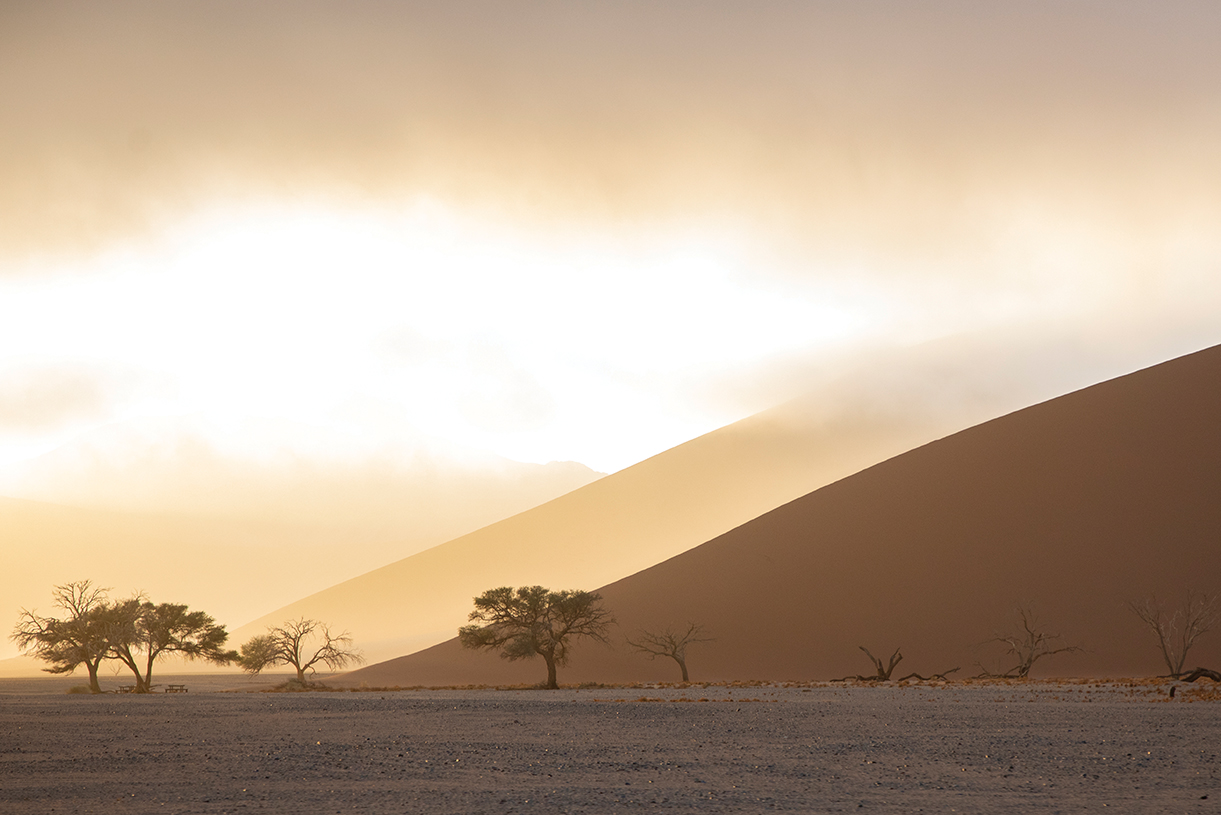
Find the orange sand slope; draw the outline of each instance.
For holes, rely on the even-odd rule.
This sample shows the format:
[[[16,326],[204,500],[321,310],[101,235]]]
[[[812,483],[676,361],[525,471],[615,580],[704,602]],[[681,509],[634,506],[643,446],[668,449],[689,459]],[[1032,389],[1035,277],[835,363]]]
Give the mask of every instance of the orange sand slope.
[[[986,642],[1005,626],[1016,602],[1031,601],[1046,625],[1086,651],[1053,656],[1037,665],[1033,675],[1165,673],[1153,639],[1124,603],[1151,594],[1175,598],[1188,588],[1221,591],[1221,347],[1215,347],[1010,414],[916,449],[793,501],[702,545],[600,590],[619,621],[613,647],[581,646],[560,682],[678,679],[673,662],[649,662],[623,646],[623,633],[692,619],[706,625],[716,642],[691,648],[689,659],[693,680],[830,678],[869,671],[861,645],[882,656],[901,645],[905,658],[897,673],[941,671],[960,666],[960,676],[1002,667],[999,646]],[[544,677],[541,662],[507,663],[489,654],[464,651],[453,641],[348,674],[346,682],[379,685],[536,682]],[[1221,667],[1221,629],[1203,637],[1189,662]],[[523,571],[515,582],[548,582],[550,575]]]
[[[630,575],[698,545],[794,498],[953,429],[948,420],[916,411],[901,416],[878,408],[866,415],[836,416],[807,401],[799,400],[702,436],[531,510],[322,591],[265,616],[233,633],[238,644],[269,626],[297,616],[315,617],[351,631],[372,662],[393,657],[448,640],[466,619],[472,597],[490,586],[527,583],[593,587]]]

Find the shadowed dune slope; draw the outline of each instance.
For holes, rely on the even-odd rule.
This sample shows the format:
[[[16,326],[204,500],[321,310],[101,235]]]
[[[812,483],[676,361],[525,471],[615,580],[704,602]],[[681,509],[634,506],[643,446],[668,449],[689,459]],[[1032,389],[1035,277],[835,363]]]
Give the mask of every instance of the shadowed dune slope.
[[[689,620],[702,622],[717,641],[693,647],[688,658],[693,680],[831,678],[869,671],[859,645],[885,656],[901,645],[905,658],[895,674],[935,672],[961,666],[960,676],[1008,666],[992,636],[1006,628],[1016,602],[1030,601],[1049,630],[1086,650],[1040,661],[1032,675],[1112,675],[1165,673],[1154,639],[1126,607],[1126,600],[1152,595],[1177,600],[1186,589],[1221,591],[1221,347],[1216,347],[1042,403],[925,445],[806,495],[687,552],[600,589],[619,621],[612,646],[582,645],[560,675],[561,682],[678,679],[673,661],[648,661],[624,647],[623,633]],[[433,648],[350,673],[346,682],[388,685],[537,682],[546,674],[541,662],[507,663],[490,654],[464,651],[452,640]],[[1221,667],[1221,629],[1202,637],[1188,662]]]
[[[520,514],[337,585],[268,614],[233,633],[237,643],[287,619],[303,616],[324,620],[349,631],[371,661],[384,660],[445,641],[465,621],[473,597],[491,586],[532,583],[566,586],[600,586],[652,566],[820,486],[949,431],[949,420],[915,410],[903,415],[884,409],[830,415],[807,400],[797,400],[705,435]]]

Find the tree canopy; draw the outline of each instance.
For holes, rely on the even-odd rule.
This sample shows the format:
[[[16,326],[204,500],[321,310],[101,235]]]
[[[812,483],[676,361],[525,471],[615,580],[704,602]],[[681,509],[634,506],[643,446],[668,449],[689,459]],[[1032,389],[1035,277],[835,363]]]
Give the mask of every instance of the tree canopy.
[[[46,671],[58,674],[69,674],[82,664],[88,669],[90,691],[99,694],[98,669],[103,660],[115,659],[127,666],[136,676],[135,692],[149,692],[152,688],[153,669],[157,660],[166,653],[178,653],[189,659],[203,658],[222,665],[237,657],[236,652],[222,650],[229,634],[203,611],[190,611],[186,605],[166,603],[155,604],[140,596],[121,601],[110,601],[106,590],[86,580],[67,583],[54,588],[54,604],[66,614],[62,617],[50,617],[23,610],[11,637],[21,649],[50,664]]]
[[[155,604],[137,596],[112,606],[111,654],[129,668],[136,677],[136,692],[151,691],[154,664],[163,654],[176,653],[189,660],[202,659],[218,664],[226,664],[238,658],[237,652],[222,650],[229,636],[224,627],[216,624],[212,617],[201,611],[190,611],[186,605],[167,603]]]
[[[42,616],[33,611],[23,609],[11,637],[21,650],[51,665],[43,671],[55,674],[70,674],[83,664],[88,670],[90,691],[100,693],[98,671],[100,664],[110,653],[110,605],[105,588],[95,587],[89,579],[56,586],[52,593],[54,605],[66,614],[62,617]]]
[[[459,640],[464,647],[476,649],[501,649],[501,656],[507,660],[527,659],[540,655],[546,663],[548,675],[544,688],[558,688],[557,667],[568,663],[572,643],[583,637],[606,642],[608,628],[614,620],[611,614],[602,607],[600,594],[579,590],[554,591],[538,585],[516,588],[502,587],[489,590],[474,599],[475,608],[468,616],[471,624],[459,629]]]

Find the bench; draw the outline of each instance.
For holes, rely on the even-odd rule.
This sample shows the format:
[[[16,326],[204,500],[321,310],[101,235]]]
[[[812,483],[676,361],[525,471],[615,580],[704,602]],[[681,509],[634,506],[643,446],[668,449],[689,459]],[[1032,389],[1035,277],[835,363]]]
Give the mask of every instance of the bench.
[[[188,692],[188,688],[183,684],[167,684],[164,693],[183,693]]]

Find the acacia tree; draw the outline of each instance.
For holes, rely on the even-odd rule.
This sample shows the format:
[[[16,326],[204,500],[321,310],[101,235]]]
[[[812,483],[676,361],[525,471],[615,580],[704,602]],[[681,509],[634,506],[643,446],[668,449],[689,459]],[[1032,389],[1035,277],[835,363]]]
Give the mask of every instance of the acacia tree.
[[[346,631],[339,634],[332,634],[327,624],[315,620],[303,618],[286,622],[282,626],[269,628],[266,634],[256,636],[242,645],[237,663],[253,676],[272,665],[278,664],[291,665],[296,671],[296,681],[302,685],[306,684],[306,672],[314,673],[316,664],[324,664],[333,670],[339,670],[350,664],[363,664],[364,658],[353,646],[353,639]]]
[[[151,692],[154,663],[166,653],[178,653],[188,660],[203,659],[221,665],[234,661],[238,656],[237,652],[222,650],[229,633],[210,616],[202,611],[189,611],[187,605],[167,603],[154,604],[139,596],[114,605],[111,610],[108,637],[110,641],[110,654],[129,668],[135,676],[137,693]]]
[[[1137,602],[1129,602],[1129,607],[1156,635],[1161,652],[1171,677],[1177,678],[1183,674],[1188,652],[1198,638],[1216,625],[1221,616],[1216,597],[1189,591],[1183,602],[1171,611],[1153,597]]]
[[[69,674],[83,664],[88,672],[90,692],[101,693],[98,677],[99,666],[109,653],[109,622],[107,618],[111,605],[107,598],[107,589],[96,587],[88,579],[55,586],[52,594],[55,606],[65,613],[63,618],[42,616],[33,611],[23,609],[10,637],[22,651],[50,664],[44,671],[54,674]]]
[[[1055,654],[1081,651],[1080,646],[1064,645],[1062,635],[1045,632],[1032,608],[1027,604],[1019,604],[1016,609],[1016,624],[1011,631],[997,635],[992,641],[1005,645],[1005,653],[1018,659],[1017,665],[1005,672],[1001,676],[1019,678],[1027,678],[1034,664],[1040,659]]]
[[[489,590],[474,599],[475,608],[467,618],[473,623],[459,629],[459,640],[464,647],[476,649],[502,648],[501,656],[507,660],[528,659],[540,655],[546,663],[548,674],[544,688],[557,689],[557,667],[568,663],[571,642],[584,637],[606,643],[608,629],[614,618],[602,607],[600,594],[577,590],[552,591],[539,585],[519,588],[502,587]]]
[[[688,622],[686,629],[669,627],[659,633],[641,629],[635,638],[625,638],[629,646],[653,660],[660,656],[672,659],[678,664],[681,672],[681,681],[685,683],[690,680],[686,660],[687,647],[694,644],[714,641],[714,638],[705,635],[704,627],[700,624]]]

